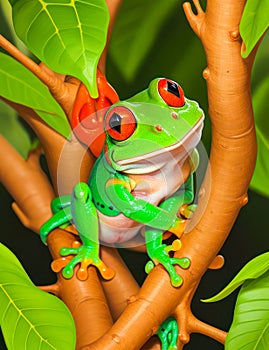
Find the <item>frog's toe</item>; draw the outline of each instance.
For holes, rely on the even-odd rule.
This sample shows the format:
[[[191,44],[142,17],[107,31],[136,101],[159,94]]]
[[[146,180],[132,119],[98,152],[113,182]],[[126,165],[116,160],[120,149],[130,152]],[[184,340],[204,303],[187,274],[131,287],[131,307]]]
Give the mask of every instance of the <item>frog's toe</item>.
[[[57,273],[58,273],[70,262],[70,258],[62,257],[63,258],[59,258],[55,260],[51,263],[51,267],[54,272]]]
[[[73,277],[74,273],[74,268],[71,267],[67,265],[67,266],[64,267],[62,271],[62,274],[65,279],[71,279]]]
[[[195,204],[183,204],[180,208],[179,212],[180,216],[186,219],[191,219],[191,218],[193,215],[197,207],[197,205]]]
[[[182,247],[182,244],[180,240],[179,239],[175,239],[172,243],[171,245],[168,245],[163,249],[168,253],[172,251],[176,251],[181,249],[180,248]]]
[[[169,272],[171,283],[173,287],[179,287],[181,286],[183,282],[183,278],[179,275],[177,273],[174,267],[171,266],[170,268],[167,268],[168,273]]]
[[[178,265],[182,268],[184,269],[188,269],[190,267],[190,263],[191,263],[189,258],[185,257],[181,258],[171,258],[171,263],[174,265]]]
[[[61,248],[60,251],[60,255],[63,256],[73,255],[78,254],[78,249],[80,248],[71,248],[63,247],[65,248]]]
[[[96,264],[96,266],[98,269],[101,275],[105,280],[109,280],[113,278],[115,274],[115,271],[112,269],[108,267],[107,267],[101,260],[99,264]]]
[[[91,259],[83,259],[80,263],[80,267],[77,273],[77,277],[78,279],[83,281],[87,279],[88,277],[88,268],[91,264],[92,266],[93,260]]]

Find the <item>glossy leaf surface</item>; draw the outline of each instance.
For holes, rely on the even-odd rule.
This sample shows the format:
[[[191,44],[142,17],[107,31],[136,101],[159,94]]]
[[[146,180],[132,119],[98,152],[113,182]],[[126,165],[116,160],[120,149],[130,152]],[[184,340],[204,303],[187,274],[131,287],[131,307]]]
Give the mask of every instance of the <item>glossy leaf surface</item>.
[[[149,0],[145,2],[144,0],[138,0],[136,1],[124,1],[121,8],[119,15],[115,24],[109,49],[113,60],[128,81],[132,80],[143,62],[145,56],[151,48],[157,37],[158,32],[162,29],[162,25],[169,16],[173,10],[180,11],[180,7],[178,2],[173,0],[167,1],[161,1]],[[161,53],[156,52],[156,56]],[[167,54],[172,56],[172,52]]]
[[[238,296],[234,312],[234,318],[225,343],[225,350],[233,350],[237,349],[252,350],[269,350],[269,273],[267,272],[260,277],[254,280],[245,282],[238,295]]]
[[[75,76],[82,81],[87,86],[92,97],[98,97],[96,81],[96,72],[99,59],[106,43],[106,38],[109,20],[109,14],[105,0],[27,0],[13,0],[13,16],[14,26],[17,34],[27,47],[31,51],[42,61],[54,71],[62,74]]]
[[[253,96],[253,107],[254,113],[257,138],[258,149],[257,154],[257,158],[255,170],[251,182],[251,188],[263,195],[269,197],[269,161],[268,163],[269,155],[269,102],[268,98],[269,84],[269,77],[267,76],[259,86],[255,89]]]
[[[221,292],[209,299],[203,300],[205,302],[213,302],[218,301],[223,299],[232,293],[236,289],[243,284],[246,280],[256,279],[266,273],[269,269],[269,252],[263,254],[256,257],[247,263],[239,272],[235,277]],[[269,289],[268,292],[269,295]]]
[[[63,136],[68,137],[70,133],[69,125],[65,114],[61,108],[51,95],[49,91],[45,85],[41,83],[39,79],[14,59],[7,55],[0,52],[0,96],[1,96],[13,102],[15,102],[31,108],[49,125]]]
[[[245,7],[242,17],[240,25],[240,33],[244,42],[245,46],[246,46],[242,53],[242,57],[247,57],[253,49],[254,47],[265,32],[269,25],[269,5],[268,0],[248,0]]]
[[[0,99],[0,134],[6,138],[9,142],[20,154],[25,160],[32,146],[32,144],[29,136],[22,124],[20,122],[15,111],[9,107],[2,101]]]
[[[28,350],[38,349],[47,350],[75,350],[75,329],[72,317],[66,306],[57,298],[40,290],[34,286],[17,259],[6,247],[0,244],[0,254],[1,258],[0,273],[0,322],[4,338],[8,349],[13,350],[23,349]]]

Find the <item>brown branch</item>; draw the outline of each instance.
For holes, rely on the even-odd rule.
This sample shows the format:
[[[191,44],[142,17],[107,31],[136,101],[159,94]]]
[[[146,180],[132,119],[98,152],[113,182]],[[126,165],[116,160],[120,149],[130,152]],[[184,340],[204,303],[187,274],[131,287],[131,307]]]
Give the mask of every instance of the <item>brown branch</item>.
[[[105,281],[105,280],[102,281],[102,285],[108,301],[112,315],[114,320],[118,319],[118,318],[126,307],[129,301],[132,297],[138,293],[139,287],[137,283],[122,259],[116,249],[103,246],[101,248],[101,257],[105,264],[117,272],[115,276],[112,280]]]
[[[192,327],[192,333],[198,333],[203,334],[221,343],[222,344],[224,344],[226,339],[227,333],[228,332],[223,331],[205,323],[199,320],[193,316],[193,320],[190,319],[190,324]]]
[[[202,26],[204,22],[205,16],[205,14],[202,8],[201,8],[199,0],[194,0],[193,2],[197,11],[197,15],[194,14],[192,10],[191,5],[189,2],[184,3],[183,6],[185,13],[186,16],[191,27],[198,37],[200,37],[201,29]]]
[[[193,314],[190,308],[190,297],[192,297],[192,294],[189,294],[181,303],[176,309],[173,315],[176,319],[178,324],[179,329],[178,346],[179,348],[183,348],[185,344],[189,342],[191,333],[198,333],[203,334],[223,344],[224,344],[227,334],[227,333],[223,331],[201,321],[196,318]]]
[[[0,181],[5,187],[14,199],[15,201],[12,207],[24,225],[36,232],[39,232],[40,226],[51,216],[50,207],[50,203],[54,196],[53,190],[46,176],[43,172],[39,164],[39,150],[32,151],[29,156],[28,160],[24,160],[19,154],[8,142],[1,134],[0,137]]]

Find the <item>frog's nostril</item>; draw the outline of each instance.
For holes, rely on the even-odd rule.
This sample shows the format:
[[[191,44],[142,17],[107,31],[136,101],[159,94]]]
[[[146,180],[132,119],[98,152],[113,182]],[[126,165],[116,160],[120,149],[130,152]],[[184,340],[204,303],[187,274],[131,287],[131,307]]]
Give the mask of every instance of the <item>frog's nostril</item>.
[[[178,119],[178,114],[176,112],[172,112],[172,115],[171,113],[172,118],[177,119]]]

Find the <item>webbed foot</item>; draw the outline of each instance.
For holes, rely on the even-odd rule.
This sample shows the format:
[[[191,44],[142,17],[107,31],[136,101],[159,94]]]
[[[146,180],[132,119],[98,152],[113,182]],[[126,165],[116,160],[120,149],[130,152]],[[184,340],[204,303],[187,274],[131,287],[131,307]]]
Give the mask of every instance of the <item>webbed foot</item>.
[[[168,246],[164,244],[158,245],[160,246],[155,246],[149,242],[147,245],[148,254],[152,260],[147,263],[144,270],[148,273],[152,270],[155,265],[159,264],[163,265],[169,274],[170,275],[171,283],[174,287],[179,287],[183,282],[182,276],[179,276],[175,269],[174,265],[178,265],[182,268],[187,269],[190,265],[190,261],[187,257],[181,258],[174,258],[169,256],[169,252],[179,250],[181,247],[181,243],[179,239],[173,241],[172,245]]]
[[[63,258],[56,259],[52,264],[52,271],[59,273],[62,269],[62,274],[64,278],[68,279],[72,278],[74,274],[74,270],[77,265],[80,265],[77,274],[78,279],[82,280],[86,280],[88,277],[88,267],[92,265],[97,268],[104,279],[108,280],[113,278],[115,273],[112,269],[107,267],[100,258],[98,252],[94,246],[89,246],[81,245],[79,242],[75,241],[72,248],[63,248],[59,251]],[[75,257],[70,257],[70,255],[75,255]]]

